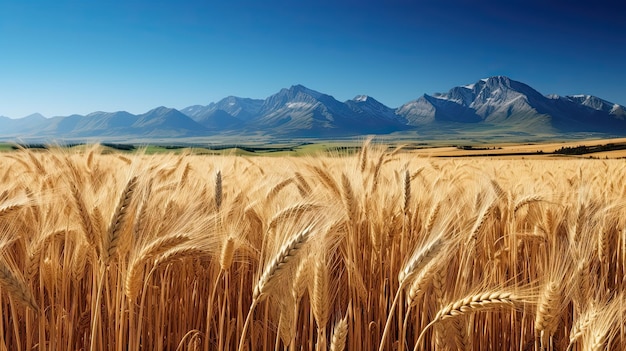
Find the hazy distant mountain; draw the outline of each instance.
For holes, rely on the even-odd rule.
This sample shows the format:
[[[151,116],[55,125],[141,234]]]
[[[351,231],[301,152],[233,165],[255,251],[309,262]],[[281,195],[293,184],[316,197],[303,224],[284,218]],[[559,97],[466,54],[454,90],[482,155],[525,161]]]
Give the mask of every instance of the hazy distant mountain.
[[[141,115],[134,115],[124,111],[110,113],[104,112],[94,112],[85,116],[79,115],[73,115],[65,117],[55,117],[47,119],[40,116],[31,116],[24,118],[0,122],[3,131],[14,131],[10,135],[18,134],[25,137],[69,138],[118,137],[182,137],[202,135],[206,134],[206,129],[187,116],[176,110],[163,107],[159,107]]]
[[[173,137],[183,137],[203,135],[208,131],[202,126],[183,113],[175,109],[163,107],[159,107],[148,112],[138,116],[132,127],[136,134],[144,136]]]
[[[67,135],[94,136],[105,135],[117,135],[129,130],[136,119],[136,116],[124,111],[114,112],[115,113],[97,112],[91,113],[82,118],[78,118],[78,120],[71,130],[62,131]],[[57,130],[58,134],[61,131]]]
[[[298,85],[283,89],[263,100],[229,96],[216,103],[190,106],[179,111],[171,108],[159,107],[138,116],[125,112],[95,112],[85,116],[77,115],[49,118],[36,114],[19,119],[0,117],[0,136],[7,138],[31,137],[44,139],[57,138],[96,138],[104,140],[111,138],[123,139],[178,138],[213,135],[223,133],[241,136],[261,134],[283,138],[298,137],[324,138],[370,134],[383,134],[411,130],[425,136],[434,132],[445,135],[447,131],[461,132],[475,130],[486,132],[492,129],[512,133],[555,135],[574,132],[592,132],[626,136],[626,107],[589,95],[574,95],[570,96],[544,95],[527,85],[502,76],[484,78],[472,84],[455,87],[444,93],[426,94],[395,109],[386,106],[370,96],[360,95],[342,103],[329,95]]]
[[[14,134],[18,136],[23,133],[27,133],[32,130],[36,129],[40,129],[46,125],[49,121],[44,116],[38,113],[35,113],[28,116],[22,118],[16,119],[12,119],[5,117],[0,117],[0,127],[3,134]]]

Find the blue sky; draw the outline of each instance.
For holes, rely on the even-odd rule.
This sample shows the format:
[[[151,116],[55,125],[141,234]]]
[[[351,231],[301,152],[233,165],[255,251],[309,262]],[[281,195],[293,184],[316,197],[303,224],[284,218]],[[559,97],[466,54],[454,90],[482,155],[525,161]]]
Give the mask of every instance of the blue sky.
[[[263,99],[285,87],[298,84],[329,94],[342,101],[366,93],[394,108],[425,93],[441,92],[494,75],[505,75],[528,84],[545,94],[592,94],[620,104],[626,104],[626,10],[618,2],[598,1],[582,4],[571,1],[483,1],[469,0],[309,1],[283,0],[247,1],[148,1],[118,0],[34,1],[0,0],[0,115],[20,117],[36,112],[49,116],[124,110],[138,114],[161,105],[177,108],[213,102],[230,95]]]

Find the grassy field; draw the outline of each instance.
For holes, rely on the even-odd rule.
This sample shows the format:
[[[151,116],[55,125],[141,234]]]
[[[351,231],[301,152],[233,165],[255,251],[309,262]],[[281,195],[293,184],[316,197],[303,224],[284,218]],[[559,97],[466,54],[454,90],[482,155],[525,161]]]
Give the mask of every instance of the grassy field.
[[[251,157],[231,155],[204,155],[190,152],[162,153],[152,149],[121,154],[100,146],[18,151],[0,154],[0,350],[562,350],[626,349],[625,310],[626,242],[625,161],[569,158],[514,159],[417,157],[418,150],[405,151],[364,143],[361,148],[338,149],[316,156]]]
[[[360,148],[361,142],[317,142],[315,143],[295,143],[273,144],[249,144],[239,145],[219,144],[208,146],[201,144],[174,144],[170,145],[166,144],[123,144],[107,143],[101,144],[102,148],[101,153],[138,153],[151,155],[154,154],[176,154],[211,155],[244,156],[270,156],[274,157],[295,156],[306,156],[327,153],[336,153],[340,150],[347,149],[354,150]],[[0,152],[8,152],[23,148],[37,150],[41,150],[53,148],[59,148],[58,146],[41,144],[19,145],[12,143],[0,143]],[[77,145],[63,146],[62,148],[77,150],[84,150],[90,148],[92,144],[79,144]]]
[[[402,153],[408,152],[421,157],[455,157],[536,158],[553,157],[622,158],[626,158],[626,138],[616,138],[614,139],[588,139],[572,141],[549,141],[530,143],[508,142],[491,143],[459,141],[455,142],[438,140],[423,141],[392,139],[385,143],[390,151],[398,147],[402,147]],[[326,155],[343,156],[358,153],[365,139],[355,139],[353,140],[333,141],[287,142],[267,144],[223,144],[207,145],[202,143],[156,144],[124,144],[106,143],[102,144],[102,153],[119,153],[164,154],[218,155],[227,156],[254,156],[289,157]],[[0,143],[0,151],[15,151],[18,147],[11,143]],[[22,147],[37,150],[53,147],[41,144],[22,145]],[[66,147],[75,150],[84,150],[90,148],[90,144],[78,144]],[[568,153],[561,150],[579,148]]]

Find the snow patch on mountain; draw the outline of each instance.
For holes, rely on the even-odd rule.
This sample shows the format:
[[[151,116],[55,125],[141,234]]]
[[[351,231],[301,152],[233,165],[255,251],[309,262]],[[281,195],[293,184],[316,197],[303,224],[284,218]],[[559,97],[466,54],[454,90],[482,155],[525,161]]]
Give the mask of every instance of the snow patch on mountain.
[[[288,108],[295,109],[313,108],[315,104],[306,102],[289,102],[284,105]]]

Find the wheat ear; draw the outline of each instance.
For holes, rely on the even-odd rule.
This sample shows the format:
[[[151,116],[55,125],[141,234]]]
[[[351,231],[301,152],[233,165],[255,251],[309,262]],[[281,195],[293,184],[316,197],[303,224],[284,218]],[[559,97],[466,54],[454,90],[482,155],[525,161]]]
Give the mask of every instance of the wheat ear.
[[[75,183],[71,185],[71,190],[78,213],[80,221],[81,226],[83,230],[84,236],[87,242],[93,248],[99,251],[99,247],[96,243],[96,235],[92,221],[86,205],[82,196]]]
[[[128,182],[120,197],[115,211],[111,219],[108,232],[105,238],[105,244],[103,245],[104,263],[108,263],[110,259],[116,252],[120,246],[124,244],[122,236],[123,225],[126,220],[129,206],[137,184],[137,177],[133,177]]]
[[[273,278],[284,268],[286,264],[292,261],[302,247],[307,241],[311,233],[311,227],[309,226],[284,244],[275,256],[266,267],[261,275],[259,280],[255,286],[253,292],[253,299],[259,299],[266,291]]]
[[[348,320],[347,322],[348,315],[345,316],[337,322],[334,328],[331,340],[330,351],[344,351],[346,346],[347,337],[348,331]]]
[[[514,208],[513,212],[515,213],[521,208],[526,205],[528,205],[532,203],[543,201],[543,197],[536,195],[532,195],[523,198],[518,201],[514,206]]]
[[[558,324],[555,320],[557,316],[556,312],[559,304],[560,294],[559,284],[554,281],[550,281],[544,289],[538,303],[534,327],[537,334],[541,334],[541,341],[544,346],[545,344],[545,338],[553,334],[557,328]]]
[[[39,265],[39,260],[42,253],[47,246],[52,242],[57,239],[64,238],[66,234],[66,230],[58,230],[41,236],[29,246],[28,251],[27,269],[26,270],[28,279],[32,278],[35,274]]]
[[[3,259],[0,263],[0,285],[6,290],[10,296],[14,298],[19,302],[31,308],[35,311],[40,310],[30,290],[24,281],[23,275],[22,277],[18,270],[11,268]]]
[[[438,261],[431,262],[424,267],[418,274],[415,279],[413,279],[408,291],[406,298],[406,306],[408,307],[413,305],[419,299],[424,295],[433,275],[439,266],[435,263]]]
[[[402,286],[407,279],[412,275],[417,272],[418,272],[427,264],[444,248],[445,240],[440,236],[421,248],[421,249],[415,252],[398,275],[398,280],[401,286]]]
[[[297,182],[298,189],[302,197],[306,197],[310,194],[312,190],[310,186],[300,172],[295,172],[295,178]]]
[[[285,243],[263,271],[258,281],[253,290],[253,299],[244,324],[240,338],[238,347],[238,351],[242,351],[245,338],[252,314],[256,306],[268,291],[270,285],[275,278],[285,267],[288,263],[292,261],[306,243],[311,235],[312,226],[308,226]]]
[[[327,188],[332,191],[333,194],[338,197],[341,197],[341,193],[336,183],[328,173],[323,169],[317,166],[311,166],[313,171]]]
[[[220,266],[223,271],[227,271],[230,267],[232,263],[234,257],[235,247],[235,240],[231,235],[226,240],[222,248],[220,256]]]
[[[369,139],[366,139],[361,148],[361,151],[359,157],[360,169],[361,173],[364,173],[367,164],[368,158],[368,152],[369,146],[372,140],[372,138],[367,138]]]
[[[577,341],[581,339],[586,331],[587,331],[591,324],[595,322],[598,315],[597,309],[593,306],[593,302],[592,305],[588,311],[577,319],[573,325],[569,337],[569,344],[567,350],[571,350]]]
[[[268,229],[273,229],[280,223],[284,220],[290,218],[296,218],[309,211],[314,210],[319,208],[320,206],[312,204],[304,203],[306,204],[297,204],[282,210],[272,217],[268,225]]]
[[[266,200],[268,203],[276,197],[280,192],[294,181],[293,178],[289,178],[280,182],[270,189],[267,195],[266,196]]]
[[[342,177],[342,198],[348,214],[348,218],[350,221],[354,221],[356,216],[357,210],[354,193],[348,177],[343,172]]]
[[[311,298],[311,305],[315,319],[317,323],[318,329],[325,329],[328,322],[330,311],[329,303],[330,299],[329,294],[330,284],[330,280],[326,257],[325,256],[326,252],[322,252],[320,256],[316,259],[313,277],[313,292]]]
[[[514,307],[523,301],[513,293],[506,291],[494,291],[467,296],[464,298],[451,303],[445,306],[438,311],[434,318],[422,331],[415,346],[417,348],[426,332],[431,326],[440,321],[444,321],[448,319],[477,312],[505,307],[510,308]]]
[[[434,226],[435,221],[437,218],[441,208],[441,202],[437,202],[437,204],[432,208],[431,212],[430,212],[426,222],[425,233],[428,233],[427,234],[431,232]]]
[[[11,204],[0,208],[0,217],[3,217],[11,214],[21,209],[26,206],[23,204]]]
[[[379,351],[383,351],[385,347],[385,342],[390,329],[391,322],[394,311],[401,294],[410,277],[423,269],[444,247],[444,239],[440,236],[428,244],[415,252],[399,274],[398,276],[399,286],[396,292],[395,296],[388,314],[387,320],[381,338],[379,346]]]
[[[162,253],[155,258],[154,262],[154,266],[158,266],[167,263],[169,263],[175,260],[180,260],[192,257],[198,257],[206,254],[206,252],[196,247],[191,247],[186,245],[184,246],[178,246],[168,250]]]
[[[411,198],[411,176],[409,170],[405,170],[404,185],[404,201],[403,210],[405,215],[409,215],[409,210]]]
[[[222,176],[221,171],[218,171],[215,178],[215,192],[214,196],[215,204],[218,210],[220,209],[222,202],[223,193],[222,184]]]
[[[305,257],[301,259],[295,272],[292,284],[292,296],[297,304],[303,296],[306,290],[306,283],[309,276],[309,271],[310,271],[308,263],[309,259]]]
[[[188,241],[190,239],[186,235],[178,234],[167,236],[156,239],[140,249],[130,262],[124,283],[124,291],[129,300],[133,300],[136,296],[144,280],[142,277],[144,264],[150,260]]]

